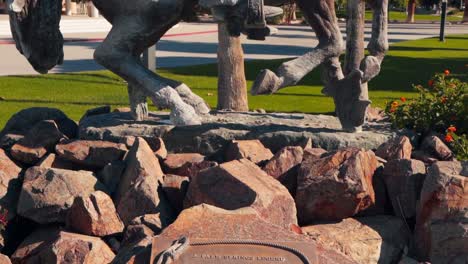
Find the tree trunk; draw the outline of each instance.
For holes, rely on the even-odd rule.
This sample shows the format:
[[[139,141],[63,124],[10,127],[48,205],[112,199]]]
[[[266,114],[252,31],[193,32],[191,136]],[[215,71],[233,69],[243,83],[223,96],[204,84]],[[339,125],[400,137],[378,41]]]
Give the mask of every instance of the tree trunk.
[[[416,0],[410,0],[408,1],[407,10],[407,17],[406,22],[409,23],[414,23],[415,21],[415,14],[416,4]]]
[[[217,110],[248,111],[247,85],[246,82],[244,64],[244,55],[240,37],[236,37],[230,36],[225,23],[219,23],[218,28],[219,30],[218,35],[219,39],[218,54],[218,103]]]
[[[467,23],[468,21],[468,0],[466,0],[464,1],[465,5],[464,14],[462,22],[465,23]]]

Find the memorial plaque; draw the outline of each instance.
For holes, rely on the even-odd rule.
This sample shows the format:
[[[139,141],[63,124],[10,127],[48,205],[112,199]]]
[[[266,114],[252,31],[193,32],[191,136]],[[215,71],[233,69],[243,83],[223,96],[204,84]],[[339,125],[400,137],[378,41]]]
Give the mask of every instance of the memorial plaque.
[[[257,264],[308,264],[317,263],[316,249],[314,244],[306,242],[288,242],[243,240],[219,240],[197,239],[187,241],[187,244],[179,250],[172,250],[170,249],[174,242],[172,241],[162,241],[156,238],[153,242],[153,246],[151,259],[153,264]],[[171,259],[174,255],[174,260],[170,261]]]

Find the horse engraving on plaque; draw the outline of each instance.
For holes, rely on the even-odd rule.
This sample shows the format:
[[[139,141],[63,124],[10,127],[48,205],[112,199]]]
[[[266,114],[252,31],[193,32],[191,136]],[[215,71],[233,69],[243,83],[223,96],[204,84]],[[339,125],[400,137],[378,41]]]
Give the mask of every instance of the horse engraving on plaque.
[[[175,241],[166,243],[153,243],[153,247],[151,259],[153,264],[254,264],[312,264],[312,260],[316,259],[315,250],[315,245],[305,242],[280,242],[253,240],[218,240],[198,239],[189,241],[186,237],[184,237]]]

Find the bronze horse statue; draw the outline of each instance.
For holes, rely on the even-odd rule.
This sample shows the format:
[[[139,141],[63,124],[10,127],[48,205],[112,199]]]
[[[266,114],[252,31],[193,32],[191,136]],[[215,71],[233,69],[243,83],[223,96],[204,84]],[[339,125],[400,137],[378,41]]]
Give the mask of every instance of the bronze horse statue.
[[[148,115],[146,100],[148,96],[157,107],[171,109],[171,120],[177,125],[192,125],[201,123],[200,115],[208,114],[210,109],[200,97],[196,95],[184,84],[177,81],[165,78],[145,68],[140,61],[140,56],[144,50],[158,42],[167,31],[181,21],[191,17],[197,5],[212,9],[215,14],[227,23],[230,34],[236,36],[243,32],[254,38],[263,39],[268,33],[264,23],[264,0],[135,0],[131,1],[115,0],[93,0],[94,4],[105,18],[113,25],[107,37],[94,53],[95,60],[127,81],[131,108],[135,119],[142,120]],[[342,70],[339,58],[344,52],[345,46],[335,13],[334,0],[294,0],[315,32],[319,41],[319,45],[306,54],[284,64],[275,72],[264,70],[258,77],[252,89],[253,94],[271,94],[282,88],[297,84],[303,77],[319,65],[324,65],[325,93],[334,97],[338,116],[345,130],[358,131],[365,120],[365,111],[370,103],[367,93],[367,82],[378,74],[385,53],[388,48],[387,37],[387,12],[388,0],[373,0],[369,2],[374,10],[372,37],[368,47],[371,55],[364,58],[364,49],[359,43],[359,39],[364,37],[358,28],[364,25],[355,18],[363,11],[362,0],[348,0],[348,38],[345,70]],[[29,61],[38,72],[44,73],[63,61],[63,38],[59,29],[61,13],[61,0],[8,0],[11,28],[18,49]],[[266,4],[279,5],[291,0],[266,0]]]

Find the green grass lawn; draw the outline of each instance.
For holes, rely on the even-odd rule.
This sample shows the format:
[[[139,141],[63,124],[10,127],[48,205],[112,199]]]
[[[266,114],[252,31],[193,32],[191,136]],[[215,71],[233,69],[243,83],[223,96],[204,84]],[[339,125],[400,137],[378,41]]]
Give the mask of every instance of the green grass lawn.
[[[439,22],[441,19],[440,15],[422,14],[415,14],[415,21],[432,21]],[[407,16],[406,12],[392,11],[389,12],[390,21],[396,20],[401,21],[406,21]],[[447,17],[447,21],[455,22],[463,20],[462,19],[463,13],[458,13],[455,15],[448,15]],[[366,11],[366,20],[371,20],[372,18],[372,12],[370,11]]]
[[[127,106],[128,101],[125,82],[115,75],[107,71],[97,71],[68,74],[54,74],[39,76],[16,76],[0,77],[0,128],[4,126],[5,122],[15,113],[22,109],[35,106],[57,107],[77,121],[87,109],[98,106],[107,105],[114,107]],[[453,75],[466,81],[468,80],[468,35],[448,36],[446,43],[440,43],[436,38],[404,42],[393,45],[383,64],[382,73],[369,84],[371,101],[377,106],[383,106],[387,101],[404,96],[409,98],[416,95],[411,84],[425,84],[434,72],[441,72],[445,69],[450,69]],[[249,103],[251,110],[260,108],[270,111],[301,112],[314,113],[328,113],[333,111],[333,103],[331,98],[325,97],[321,93],[322,86],[319,77],[320,70],[316,69],[297,86],[285,89],[275,95],[267,96],[249,97]],[[162,75],[185,82],[198,94],[208,101],[211,106],[216,106],[217,86],[217,67],[214,63],[206,65],[163,69],[157,71]],[[258,72],[263,68],[276,69],[283,60],[266,60],[264,61],[250,61],[246,62],[247,79],[250,87]]]

